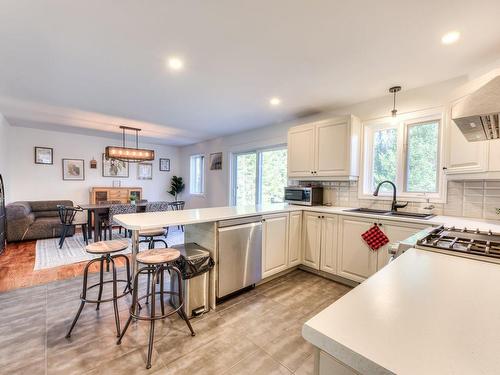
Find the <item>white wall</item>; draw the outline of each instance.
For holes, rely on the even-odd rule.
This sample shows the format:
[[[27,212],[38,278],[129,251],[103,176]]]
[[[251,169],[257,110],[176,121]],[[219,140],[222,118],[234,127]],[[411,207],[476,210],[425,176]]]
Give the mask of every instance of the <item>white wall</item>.
[[[10,126],[1,113],[0,116],[0,173],[3,177],[5,184],[6,199],[9,200],[10,190],[7,185],[9,181],[8,174],[8,164],[7,160],[8,154],[8,137]]]
[[[338,115],[353,114],[359,117],[363,121],[388,116],[392,107],[392,97],[385,95],[384,97],[378,98],[342,108],[331,108],[326,110],[320,115],[286,123],[277,124],[230,136],[223,137],[189,146],[182,147],[180,152],[181,158],[181,175],[186,179],[186,187],[189,187],[189,156],[195,154],[205,154],[207,158],[206,169],[206,194],[202,196],[190,196],[187,188],[184,198],[187,202],[187,207],[208,207],[229,205],[230,199],[230,167],[229,159],[232,152],[247,150],[286,143],[288,128],[295,125]],[[469,80],[464,76],[416,89],[401,92],[398,96],[397,101],[398,113],[403,113],[445,106],[449,106],[452,101],[466,94],[467,89],[471,87]],[[223,171],[208,171],[208,155],[215,152],[223,152]]]
[[[112,180],[121,180],[121,186],[142,187],[144,198],[150,200],[169,200],[174,199],[166,192],[169,187],[171,177],[179,171],[179,149],[175,147],[147,144],[141,144],[140,147],[154,149],[156,158],[153,163],[153,180],[136,180],[137,166],[134,162],[129,165],[129,178],[120,178],[102,177],[102,154],[107,145],[121,145],[121,139],[114,139],[70,133],[11,126],[8,135],[8,156],[6,161],[9,165],[8,182],[10,190],[8,202],[26,200],[71,199],[76,204],[89,203],[89,188],[96,186],[112,186]],[[63,181],[62,176],[62,158],[85,159],[85,181]],[[49,165],[34,164],[34,146],[50,147],[54,149],[54,165]],[[171,172],[159,172],[159,158],[169,158],[171,162]],[[94,157],[98,162],[98,169],[90,169],[90,161]]]

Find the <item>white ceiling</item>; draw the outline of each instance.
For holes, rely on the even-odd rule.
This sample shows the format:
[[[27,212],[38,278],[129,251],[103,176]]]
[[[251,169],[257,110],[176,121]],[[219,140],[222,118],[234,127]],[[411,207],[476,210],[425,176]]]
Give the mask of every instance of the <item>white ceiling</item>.
[[[376,0],[341,1],[325,0],[238,0],[199,1],[135,0],[94,0],[76,1],[54,0],[0,0],[0,110],[13,125],[90,128],[114,132],[121,123],[141,125],[148,137],[165,144],[185,144],[291,119],[301,112],[345,105],[385,95],[389,86],[399,84],[408,89],[462,75],[498,59],[500,55],[500,1],[496,0]],[[185,60],[185,70],[174,74],[166,68],[166,58],[174,54]],[[444,47],[439,40],[449,30],[459,30],[462,35],[460,43]],[[282,106],[271,108],[267,102],[272,95],[282,98]]]

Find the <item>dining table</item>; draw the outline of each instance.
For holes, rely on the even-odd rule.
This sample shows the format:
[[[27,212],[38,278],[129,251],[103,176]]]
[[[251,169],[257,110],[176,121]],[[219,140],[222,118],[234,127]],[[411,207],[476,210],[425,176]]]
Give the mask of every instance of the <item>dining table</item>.
[[[105,204],[83,204],[79,205],[80,208],[87,212],[87,223],[88,239],[101,240],[101,228],[102,220],[109,217],[109,208],[115,204],[107,203]],[[147,206],[147,202],[141,203],[136,203],[137,212],[144,212]]]

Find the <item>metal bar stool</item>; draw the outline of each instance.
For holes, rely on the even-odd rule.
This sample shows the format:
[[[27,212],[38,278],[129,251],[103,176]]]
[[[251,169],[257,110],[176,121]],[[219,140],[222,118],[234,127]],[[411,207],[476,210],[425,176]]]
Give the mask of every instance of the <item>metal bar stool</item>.
[[[134,278],[132,297],[132,304],[130,308],[130,315],[118,340],[116,345],[120,345],[123,338],[132,320],[132,319],[150,321],[148,355],[146,369],[151,368],[151,361],[154,338],[155,320],[164,319],[171,315],[178,313],[186,323],[191,333],[191,337],[196,335],[183,308],[184,304],[182,286],[182,276],[180,270],[171,263],[180,258],[180,252],[175,249],[168,248],[166,249],[154,249],[141,252],[137,255],[136,261],[146,266],[140,268]],[[152,272],[153,276],[151,282],[151,291],[138,298],[138,293],[139,275]],[[173,272],[177,274],[179,287],[177,292],[172,290],[164,291],[164,271]],[[141,316],[139,311],[136,307],[140,300],[145,299],[151,297],[151,308],[149,316]],[[178,296],[179,306],[175,306],[166,313],[165,309],[164,294],[173,295]],[[156,296],[160,295],[161,315],[156,315]],[[156,291],[156,285],[158,279],[160,291]]]
[[[86,251],[90,254],[97,255],[101,254],[101,257],[90,260],[87,264],[84,270],[83,281],[83,290],[80,297],[81,303],[76,315],[68,332],[66,338],[70,337],[84,307],[85,303],[93,303],[97,304],[96,310],[99,310],[100,304],[113,301],[116,328],[117,332],[117,337],[119,337],[121,328],[117,300],[130,293],[130,263],[128,257],[122,254],[110,255],[113,253],[127,249],[129,242],[126,240],[112,240],[106,241],[96,242],[86,246]],[[88,272],[91,264],[99,262],[99,282],[95,284],[88,286]],[[124,258],[126,266],[127,280],[117,279],[117,274],[115,262],[119,258]],[[113,291],[113,297],[102,299],[103,286],[108,283],[112,283]],[[91,288],[99,287],[97,299],[87,299],[87,293]],[[112,275],[112,280],[104,280],[104,263],[106,263],[106,270],[109,271],[109,266],[111,263]],[[118,294],[118,282],[126,283],[125,288],[121,294]]]

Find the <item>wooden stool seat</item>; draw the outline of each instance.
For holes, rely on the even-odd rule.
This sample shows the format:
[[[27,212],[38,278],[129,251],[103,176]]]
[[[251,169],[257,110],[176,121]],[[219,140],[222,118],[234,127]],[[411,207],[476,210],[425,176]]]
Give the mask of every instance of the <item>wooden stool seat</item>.
[[[122,251],[128,248],[129,244],[128,240],[121,239],[119,240],[112,240],[95,242],[86,246],[86,251],[91,254],[107,254]]]
[[[180,251],[175,249],[169,248],[164,249],[153,249],[141,252],[136,256],[136,260],[142,264],[155,265],[174,261],[180,257]]]
[[[156,228],[158,229],[153,229],[141,231],[139,233],[140,236],[147,237],[164,236],[166,230],[163,228]]]

